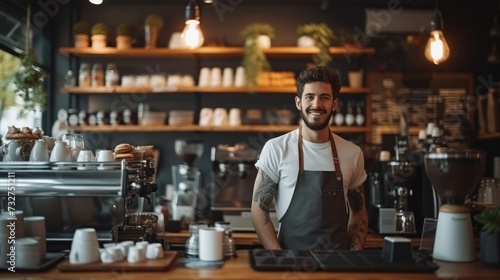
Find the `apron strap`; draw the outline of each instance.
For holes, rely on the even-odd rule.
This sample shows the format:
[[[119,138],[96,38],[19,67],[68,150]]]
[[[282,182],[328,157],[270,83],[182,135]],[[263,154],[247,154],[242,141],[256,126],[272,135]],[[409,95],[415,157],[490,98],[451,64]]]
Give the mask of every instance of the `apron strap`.
[[[333,139],[331,130],[329,128],[329,141],[330,141],[333,158],[333,162],[335,167],[335,172],[337,181],[341,181],[342,179],[342,174],[340,169],[340,165],[338,156],[334,139]],[[302,127],[299,127],[298,143],[299,165],[299,173],[303,173],[304,169],[303,151],[302,147],[303,143],[302,138]]]

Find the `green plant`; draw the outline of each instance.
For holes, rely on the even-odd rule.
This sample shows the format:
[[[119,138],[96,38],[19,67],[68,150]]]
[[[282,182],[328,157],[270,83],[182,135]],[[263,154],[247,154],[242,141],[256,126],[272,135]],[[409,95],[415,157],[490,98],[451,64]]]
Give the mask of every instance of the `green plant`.
[[[108,26],[104,23],[100,22],[93,25],[91,29],[91,34],[94,35],[107,35],[109,31]]]
[[[73,27],[73,32],[75,35],[82,34],[89,35],[91,30],[91,27],[89,23],[84,21],[79,21],[81,22],[77,22]]]
[[[38,66],[38,58],[32,47],[31,36],[31,22],[28,19],[26,29],[26,49],[22,57],[20,65],[14,70],[9,78],[14,87],[14,92],[23,98],[24,103],[22,108],[19,113],[19,117],[24,117],[31,111],[35,111],[38,109],[44,112],[46,104],[47,94],[43,86],[44,80],[46,73],[43,69]],[[31,18],[31,7],[28,5],[27,19]]]
[[[144,24],[148,26],[155,26],[159,28],[162,28],[164,24],[164,20],[163,19],[160,15],[156,14],[151,14],[146,17]]]
[[[318,65],[322,65],[326,66],[333,60],[329,52],[329,48],[332,40],[336,39],[336,38],[332,30],[324,23],[310,23],[308,24],[300,25],[297,29],[298,36],[306,36],[310,37],[314,40],[316,48],[319,48],[319,53],[313,55],[313,61]]]
[[[256,38],[260,35],[266,35],[270,37],[270,38],[274,38],[274,34],[275,30],[274,29],[271,25],[264,23],[256,23],[248,25],[241,31],[241,35],[246,38]]]
[[[242,63],[245,69],[245,74],[246,82],[248,86],[253,86],[257,85],[257,79],[260,73],[270,70],[270,65],[268,61],[266,56],[258,44],[257,37],[260,35],[266,35],[270,37],[270,38],[274,38],[274,28],[268,24],[262,23],[255,23],[247,26],[241,31],[241,35],[247,39],[245,46],[243,61]]]
[[[482,231],[489,234],[500,233],[500,206],[498,206],[494,208],[487,208],[480,213],[475,215],[474,218],[475,220],[483,225],[482,227]]]
[[[134,37],[135,33],[134,27],[129,24],[125,23],[123,23],[119,25],[116,30],[116,35],[119,36],[123,36]]]

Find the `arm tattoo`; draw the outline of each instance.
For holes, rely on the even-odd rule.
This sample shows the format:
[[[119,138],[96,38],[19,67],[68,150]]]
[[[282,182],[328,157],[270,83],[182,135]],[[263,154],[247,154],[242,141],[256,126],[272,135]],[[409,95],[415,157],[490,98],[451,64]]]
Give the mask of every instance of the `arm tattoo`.
[[[351,210],[355,212],[356,213],[360,211],[363,207],[364,201],[363,202],[363,197],[360,190],[361,187],[354,190],[349,190],[348,193],[348,197],[349,203]]]
[[[255,192],[253,199],[254,201],[259,203],[259,207],[265,212],[265,223],[270,222],[269,212],[269,208],[273,201],[274,197],[276,193],[276,184],[263,172],[259,172],[261,175],[259,184],[258,188]]]

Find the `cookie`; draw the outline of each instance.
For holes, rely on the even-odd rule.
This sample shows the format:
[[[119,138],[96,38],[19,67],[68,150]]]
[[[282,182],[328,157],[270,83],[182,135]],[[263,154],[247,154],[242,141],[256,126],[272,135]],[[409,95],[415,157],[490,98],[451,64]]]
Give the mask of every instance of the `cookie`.
[[[144,151],[143,158],[146,159],[150,159],[154,158],[154,146],[152,145],[148,145],[150,146],[138,146],[137,148]]]
[[[8,140],[14,140],[23,139],[25,138],[23,134],[21,133],[10,133],[12,134],[8,134],[4,137]]]
[[[134,160],[135,158],[133,154],[131,153],[123,153],[121,154],[115,154],[115,160]]]
[[[118,145],[114,148],[115,155],[116,154],[131,154],[135,148],[134,147],[133,145],[125,143],[123,143]]]

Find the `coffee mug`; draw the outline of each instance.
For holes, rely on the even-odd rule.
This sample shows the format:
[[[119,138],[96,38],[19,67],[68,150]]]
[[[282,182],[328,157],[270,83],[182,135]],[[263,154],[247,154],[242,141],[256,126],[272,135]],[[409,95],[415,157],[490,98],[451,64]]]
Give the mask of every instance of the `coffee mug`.
[[[55,141],[55,144],[50,156],[49,161],[54,162],[62,162],[71,161],[72,157],[72,156],[66,142],[60,140],[56,140],[58,141]]]
[[[95,158],[91,150],[80,150],[78,154],[77,161],[78,162],[91,162],[95,161]]]
[[[218,126],[220,126],[227,125],[228,121],[228,114],[226,109],[224,108],[216,108],[214,111],[213,121],[213,125]]]
[[[127,257],[127,261],[130,263],[138,263],[143,262],[146,260],[145,253],[145,247],[144,247],[132,246],[134,247],[130,247],[129,250]]]
[[[229,112],[229,125],[234,126],[242,125],[241,124],[241,109],[237,108],[231,108]]]
[[[207,126],[212,125],[213,119],[213,109],[211,108],[202,108],[200,112],[199,123],[200,126]]]
[[[164,254],[163,252],[163,248],[162,244],[158,243],[151,243],[153,244],[148,244],[146,248],[146,258],[149,259],[154,259],[163,258]]]
[[[45,140],[41,139],[36,141],[35,142],[30,154],[29,161],[40,161],[45,162],[49,161],[49,151],[47,146],[45,142]]]
[[[23,268],[29,268],[39,266],[41,263],[40,245],[38,241],[32,238],[16,238],[15,247],[16,265]]]
[[[71,250],[69,256],[69,262],[72,264],[82,264],[98,262],[100,259],[99,245],[96,232],[94,228],[82,228],[76,230],[73,239],[71,246]]]
[[[114,161],[115,159],[112,151],[110,150],[99,150],[96,152],[97,156],[96,161],[101,162],[105,162]]]

